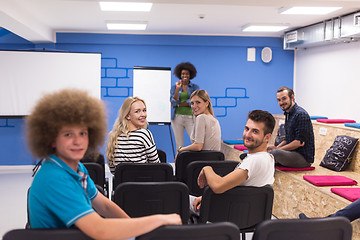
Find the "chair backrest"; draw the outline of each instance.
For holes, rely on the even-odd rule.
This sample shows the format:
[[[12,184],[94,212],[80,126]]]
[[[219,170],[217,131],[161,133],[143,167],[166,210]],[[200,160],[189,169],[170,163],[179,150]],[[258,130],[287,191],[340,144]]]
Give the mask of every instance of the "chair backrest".
[[[213,168],[214,172],[221,176],[224,176],[233,171],[235,168],[239,163],[238,161],[195,161],[190,163],[189,163],[186,169],[185,176],[186,176],[185,183],[188,186],[190,194],[196,196],[201,196],[203,193],[204,189],[200,189],[198,185],[197,180],[199,174],[203,167],[207,166],[211,166]]]
[[[206,224],[187,225],[175,226],[164,226],[156,229],[146,234],[140,236],[135,239],[137,240],[162,240],[166,239],[187,240],[240,240],[240,235],[237,226],[232,223],[228,222],[220,222],[222,223]]]
[[[351,224],[347,218],[341,217],[329,217],[327,218],[299,219],[290,219],[268,220],[263,222],[257,226],[253,236],[253,240],[289,240],[287,239],[296,240],[317,240],[321,239],[332,240],[352,240],[352,228]]]
[[[116,167],[114,176],[113,187],[114,190],[120,183],[127,182],[155,182],[172,181],[174,178],[173,173],[173,169],[171,165],[167,163],[127,163],[119,163]]]
[[[100,164],[93,162],[85,162],[83,163],[87,170],[91,179],[93,180],[95,184],[100,186],[103,188],[104,188],[105,180],[105,173],[102,166]]]
[[[159,214],[178,213],[181,217],[183,223],[186,224],[189,219],[189,192],[187,187],[184,183],[176,182],[125,182],[127,183],[122,183],[115,188],[113,201],[119,206],[131,217],[137,217],[146,216],[154,214]]]
[[[50,240],[48,239],[55,240],[89,240],[93,239],[89,237],[79,230],[77,229],[16,229],[8,232],[4,235],[2,239],[5,240]]]
[[[225,159],[225,155],[220,151],[207,150],[204,150],[200,151],[183,151],[178,154],[176,159],[175,168],[175,178],[179,181],[185,182],[186,177],[184,176],[185,174],[186,168],[189,163],[195,161],[202,161],[223,160]]]
[[[83,163],[88,162],[97,163],[101,165],[103,168],[105,172],[105,159],[103,154],[99,152],[95,152],[95,153],[85,155],[83,159],[79,160]]]
[[[167,162],[167,157],[166,152],[160,149],[157,149],[158,156],[160,160],[160,162],[165,163]]]
[[[205,188],[200,209],[200,222],[204,223],[208,221],[213,222],[218,222],[227,221],[235,223],[239,227],[240,231],[245,231],[254,228],[258,223],[271,218],[273,203],[274,192],[271,186],[267,185],[263,187],[238,186],[221,194],[216,194],[208,187]]]

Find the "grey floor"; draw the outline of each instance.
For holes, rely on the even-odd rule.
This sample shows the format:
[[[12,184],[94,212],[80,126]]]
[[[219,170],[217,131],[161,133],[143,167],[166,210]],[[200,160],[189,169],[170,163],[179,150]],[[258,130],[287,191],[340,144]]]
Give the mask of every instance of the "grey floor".
[[[4,167],[0,166],[0,191],[2,196],[0,198],[0,238],[8,231],[14,229],[20,228],[24,228],[27,221],[27,210],[26,208],[27,190],[31,184],[32,180],[32,166],[10,167]],[[246,239],[252,239],[252,233],[246,233]],[[106,176],[110,178],[111,174],[108,170]],[[109,183],[113,183],[110,180]],[[109,186],[110,188],[113,186]]]

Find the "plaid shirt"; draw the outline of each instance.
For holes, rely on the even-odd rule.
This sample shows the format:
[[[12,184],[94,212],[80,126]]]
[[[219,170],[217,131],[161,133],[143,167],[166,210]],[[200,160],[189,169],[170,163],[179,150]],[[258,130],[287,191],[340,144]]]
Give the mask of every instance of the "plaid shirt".
[[[313,163],[314,161],[315,146],[314,143],[314,136],[312,123],[309,115],[306,111],[295,103],[288,113],[284,111],[285,119],[285,129],[286,133],[285,138],[287,144],[295,140],[298,140],[305,143],[305,145],[294,150],[302,155],[309,163]]]

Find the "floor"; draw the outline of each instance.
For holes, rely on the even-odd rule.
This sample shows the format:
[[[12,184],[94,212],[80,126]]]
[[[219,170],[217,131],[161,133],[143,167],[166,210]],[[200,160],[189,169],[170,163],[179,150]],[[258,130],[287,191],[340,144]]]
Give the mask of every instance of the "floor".
[[[27,207],[26,209],[27,190],[31,184],[32,180],[32,166],[23,166],[21,167],[0,167],[0,192],[3,192],[2,197],[0,197],[0,217],[0,237],[2,237],[7,231],[18,228],[24,228],[27,221]],[[247,233],[246,236],[247,240],[252,238],[252,233]],[[108,177],[112,176],[109,170],[106,175]],[[110,180],[109,183],[113,183]]]

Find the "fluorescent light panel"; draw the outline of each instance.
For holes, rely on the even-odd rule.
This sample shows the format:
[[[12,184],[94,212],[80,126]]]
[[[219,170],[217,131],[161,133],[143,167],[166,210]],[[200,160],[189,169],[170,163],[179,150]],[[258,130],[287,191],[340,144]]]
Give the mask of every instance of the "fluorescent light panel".
[[[108,30],[145,30],[147,26],[147,24],[145,23],[107,23],[107,26]]]
[[[277,32],[285,29],[289,27],[288,26],[280,25],[247,25],[243,27],[242,31],[247,32]]]
[[[104,11],[135,11],[146,12],[150,12],[152,7],[153,3],[133,2],[99,2],[101,10]]]
[[[335,11],[341,9],[341,7],[293,7],[289,8],[286,8],[280,9],[280,13],[282,14],[307,15],[324,15]]]

